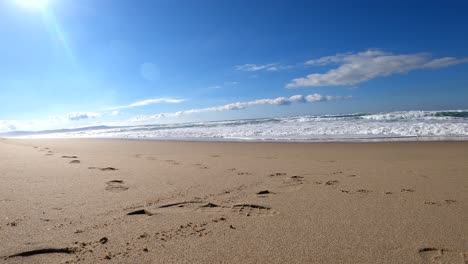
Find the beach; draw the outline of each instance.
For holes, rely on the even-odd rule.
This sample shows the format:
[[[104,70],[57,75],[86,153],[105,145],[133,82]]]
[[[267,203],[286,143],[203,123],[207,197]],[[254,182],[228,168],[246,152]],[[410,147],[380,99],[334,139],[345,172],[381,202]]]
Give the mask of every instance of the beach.
[[[0,263],[459,263],[468,264],[468,141],[437,142],[305,143],[205,142],[101,139],[0,139]]]

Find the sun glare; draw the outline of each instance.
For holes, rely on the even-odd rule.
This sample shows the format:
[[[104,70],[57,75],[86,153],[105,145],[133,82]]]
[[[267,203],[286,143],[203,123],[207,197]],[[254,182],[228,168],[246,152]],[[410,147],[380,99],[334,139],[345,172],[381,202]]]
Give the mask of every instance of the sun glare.
[[[17,3],[23,7],[28,8],[38,9],[42,9],[46,7],[49,1],[50,0],[15,0]]]

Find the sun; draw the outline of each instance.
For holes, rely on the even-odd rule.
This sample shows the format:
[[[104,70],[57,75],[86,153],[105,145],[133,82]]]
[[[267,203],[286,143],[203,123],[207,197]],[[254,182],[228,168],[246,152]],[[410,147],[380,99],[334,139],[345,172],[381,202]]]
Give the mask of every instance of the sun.
[[[45,8],[50,1],[48,0],[15,0],[17,3],[23,7],[28,8],[37,9],[41,9]]]

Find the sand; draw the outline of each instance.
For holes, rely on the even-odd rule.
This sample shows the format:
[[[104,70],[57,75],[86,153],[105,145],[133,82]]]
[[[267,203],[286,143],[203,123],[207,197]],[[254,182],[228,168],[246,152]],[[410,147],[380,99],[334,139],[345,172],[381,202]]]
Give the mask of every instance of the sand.
[[[87,139],[21,140],[0,140],[0,263],[459,263],[468,264],[468,142],[336,143],[237,143],[173,142]]]

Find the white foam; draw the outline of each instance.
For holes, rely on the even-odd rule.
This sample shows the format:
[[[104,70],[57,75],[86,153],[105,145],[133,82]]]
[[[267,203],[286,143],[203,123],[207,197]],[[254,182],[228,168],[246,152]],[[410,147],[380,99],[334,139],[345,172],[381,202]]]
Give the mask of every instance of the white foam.
[[[259,119],[228,121],[188,123],[184,124],[144,126],[89,130],[82,131],[31,136],[27,137],[54,137],[115,138],[150,139],[181,139],[204,140],[208,139],[217,140],[223,139],[292,141],[297,140],[343,140],[366,139],[410,138],[457,139],[465,140],[468,136],[468,117],[452,117],[452,113],[466,113],[466,111],[439,112],[419,111],[398,112],[373,114],[361,114],[338,116],[305,116],[269,119]]]

